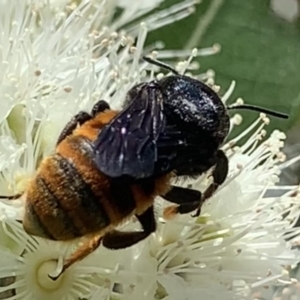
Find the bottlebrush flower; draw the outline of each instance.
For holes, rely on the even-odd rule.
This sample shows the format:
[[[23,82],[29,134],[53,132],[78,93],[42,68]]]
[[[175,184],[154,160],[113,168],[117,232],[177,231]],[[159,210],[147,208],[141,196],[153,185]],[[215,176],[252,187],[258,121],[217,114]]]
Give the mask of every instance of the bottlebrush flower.
[[[299,217],[299,199],[297,186],[277,186],[281,163],[284,157],[281,151],[285,135],[277,130],[267,137],[264,127],[270,120],[262,114],[245,132],[225,144],[223,148],[230,160],[230,172],[226,181],[218,191],[203,207],[201,216],[195,219],[190,216],[178,216],[173,220],[165,222],[161,215],[166,202],[157,199],[156,207],[158,223],[158,231],[144,241],[128,249],[113,251],[101,247],[85,259],[73,265],[56,281],[49,280],[48,274],[54,271],[78,244],[47,241],[27,235],[18,221],[22,213],[23,205],[20,200],[0,202],[0,298],[13,300],[56,299],[163,299],[167,300],[198,299],[250,299],[256,297],[261,290],[276,285],[296,282],[289,278],[289,271],[299,260],[299,251],[294,247],[297,242],[299,231],[294,226]],[[0,126],[0,194],[7,195],[22,192],[43,157],[53,151],[56,138],[63,127],[75,113],[83,109],[89,111],[96,100],[105,99],[115,108],[119,108],[127,91],[133,86],[154,76],[155,71],[139,58],[145,53],[144,43],[148,31],[184,17],[191,12],[194,1],[184,1],[167,10],[146,16],[141,24],[134,20],[151,11],[161,1],[155,1],[139,6],[137,1],[42,1],[0,0],[0,54],[0,93],[1,97]],[[202,190],[209,184],[210,177],[202,176],[199,180],[181,183]],[[187,61],[179,63],[177,67],[180,72],[185,72],[194,55],[198,55],[195,49]],[[124,226],[123,230],[137,229],[137,223],[133,220]],[[218,46],[210,49],[199,50],[198,54],[218,52]],[[234,115],[231,120],[232,127],[240,122],[240,116]],[[278,197],[266,193],[273,189],[282,192]],[[116,18],[114,14],[116,5],[121,6],[121,14]],[[172,52],[162,51],[159,57],[170,57]],[[233,86],[223,97],[224,102],[230,96]],[[206,80],[209,74],[199,74],[200,79]],[[243,145],[240,141],[242,137],[248,138]],[[173,52],[183,57],[186,52]],[[146,72],[146,68],[152,70],[149,77]]]

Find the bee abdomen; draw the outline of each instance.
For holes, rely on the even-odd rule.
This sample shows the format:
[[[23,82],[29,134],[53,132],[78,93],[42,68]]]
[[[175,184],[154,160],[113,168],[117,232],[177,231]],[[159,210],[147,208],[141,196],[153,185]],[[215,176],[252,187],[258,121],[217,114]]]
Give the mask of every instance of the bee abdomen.
[[[23,222],[24,230],[30,234],[31,234],[47,238],[53,240],[66,240],[78,237],[80,234],[68,214],[60,205],[59,201],[49,189],[45,181],[39,176],[37,176],[27,195],[25,215]]]
[[[65,158],[58,154],[56,154],[44,161],[33,185],[28,191],[26,212],[27,216],[27,222],[25,215],[24,226],[30,233],[52,239],[59,240],[68,240],[101,230],[110,224],[109,218],[98,196],[94,194],[91,188],[84,180],[70,159]],[[34,227],[36,232],[30,232],[34,230]]]

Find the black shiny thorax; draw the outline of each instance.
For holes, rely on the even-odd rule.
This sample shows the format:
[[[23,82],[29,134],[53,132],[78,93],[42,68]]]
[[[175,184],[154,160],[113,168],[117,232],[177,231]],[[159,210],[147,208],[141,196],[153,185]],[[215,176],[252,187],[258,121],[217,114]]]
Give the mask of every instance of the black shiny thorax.
[[[164,95],[164,109],[167,114],[169,113],[178,116],[181,121],[188,125],[194,126],[201,130],[211,134],[212,137],[216,137],[221,144],[223,142],[229,131],[229,117],[225,106],[217,94],[213,90],[203,83],[195,79],[182,75],[173,75],[164,78],[157,82],[161,89]]]
[[[160,91],[163,101],[163,113],[165,116],[165,126],[157,141],[157,160],[155,164],[155,172],[157,175],[172,170],[178,175],[196,176],[206,171],[215,164],[217,151],[229,132],[229,117],[225,107],[218,95],[207,86],[199,81],[183,75],[167,76],[160,80],[155,80],[141,87],[141,89],[153,88]]]
[[[142,93],[149,94],[149,90],[154,90],[158,93],[161,93],[163,102],[163,110],[169,119],[181,126],[186,127],[189,133],[194,132],[201,131],[201,133],[206,133],[216,140],[218,145],[222,144],[229,132],[229,116],[225,106],[218,95],[209,87],[200,81],[184,75],[171,75],[158,80],[153,80],[147,83],[142,83],[137,85],[130,90],[128,94],[131,102]]]
[[[193,175],[201,173],[213,165],[215,154],[229,132],[229,118],[226,108],[216,93],[203,83],[195,79],[182,75],[171,75],[164,78],[138,84],[128,91],[122,111],[106,126],[102,130],[95,143],[95,160],[98,167],[103,173],[111,177],[120,177],[127,176],[137,179],[149,178],[163,175],[169,172],[175,171],[179,174],[188,175],[188,170]]]

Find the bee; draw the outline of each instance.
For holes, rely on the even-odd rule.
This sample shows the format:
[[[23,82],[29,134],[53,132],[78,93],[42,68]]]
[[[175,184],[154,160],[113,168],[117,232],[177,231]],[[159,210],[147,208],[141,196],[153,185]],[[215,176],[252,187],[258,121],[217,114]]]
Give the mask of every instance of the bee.
[[[89,237],[65,262],[57,275],[49,275],[54,281],[68,268],[94,251],[101,244],[108,249],[120,249],[129,247],[143,240],[156,230],[156,223],[153,206],[156,197],[160,196],[175,204],[165,208],[164,215],[167,219],[177,214],[184,214],[196,211],[193,216],[199,216],[203,203],[213,195],[226,178],[228,173],[228,160],[224,152],[220,149],[229,132],[230,121],[228,111],[232,109],[248,109],[267,113],[280,118],[288,118],[286,114],[280,113],[249,105],[225,106],[217,94],[209,87],[198,80],[180,74],[171,67],[161,62],[145,57],[145,61],[171,71],[173,74],[163,78],[141,83],[129,90],[125,98],[123,108],[119,111],[112,110],[107,102],[102,100],[95,104],[91,113],[79,112],[64,128],[58,139],[55,153],[43,159],[34,177],[24,193],[25,207],[23,226],[26,232],[32,235],[58,241],[66,241],[84,237]],[[172,185],[172,180],[182,176],[197,177],[210,170],[213,181],[203,193],[197,190]],[[141,231],[120,231],[115,228],[134,215],[141,225]]]

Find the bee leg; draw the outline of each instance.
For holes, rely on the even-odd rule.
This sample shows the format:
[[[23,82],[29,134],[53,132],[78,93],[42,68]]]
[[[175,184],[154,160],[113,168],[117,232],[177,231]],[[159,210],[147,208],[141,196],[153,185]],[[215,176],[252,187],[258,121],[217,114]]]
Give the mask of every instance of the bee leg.
[[[162,196],[165,200],[178,204],[183,204],[196,201],[200,202],[201,196],[201,192],[197,190],[193,190],[193,189],[176,186],[171,186],[171,190],[164,195]]]
[[[153,206],[149,207],[144,213],[140,215],[135,215],[141,224],[143,231],[135,231],[129,232],[123,231],[125,232],[115,230],[108,233],[104,235],[102,243],[106,248],[113,249],[121,249],[129,247],[143,240],[156,230],[156,223],[154,215]]]
[[[165,219],[170,219],[176,216],[176,214],[184,214],[189,213],[193,211],[199,207],[201,199],[201,192],[193,189],[174,186],[172,186],[172,189],[162,197],[168,201],[175,203],[180,205],[173,205],[169,206],[164,209],[163,215]]]
[[[81,111],[70,120],[66,125],[59,136],[59,137],[56,144],[57,145],[69,135],[72,134],[73,130],[76,129],[77,125],[81,125],[87,121],[91,119],[97,114],[111,108],[110,107],[109,104],[104,100],[100,100],[94,105],[92,109],[91,114],[89,114],[83,111]]]
[[[57,145],[68,136],[71,134],[72,134],[73,130],[76,129],[76,128],[78,124],[81,125],[92,118],[93,117],[89,114],[83,111],[81,111],[71,119],[66,125],[59,136],[56,145]]]
[[[83,259],[87,256],[93,252],[100,246],[103,236],[101,235],[97,235],[83,243],[70,257],[63,262],[63,265],[61,269],[55,274],[48,274],[48,277],[54,281],[58,279],[70,266],[79,261]]]
[[[199,207],[198,206],[196,213],[191,216],[195,217],[199,216],[201,211],[201,207],[205,201],[211,197],[215,192],[221,184],[223,184],[228,174],[228,170],[229,164],[228,159],[225,154],[222,150],[218,150],[216,154],[217,161],[214,169],[212,173],[213,181],[204,192],[201,198],[201,201]]]
[[[93,117],[97,115],[97,114],[105,111],[106,110],[110,109],[110,107],[108,103],[104,100],[99,100],[93,107],[91,113],[91,114]]]

